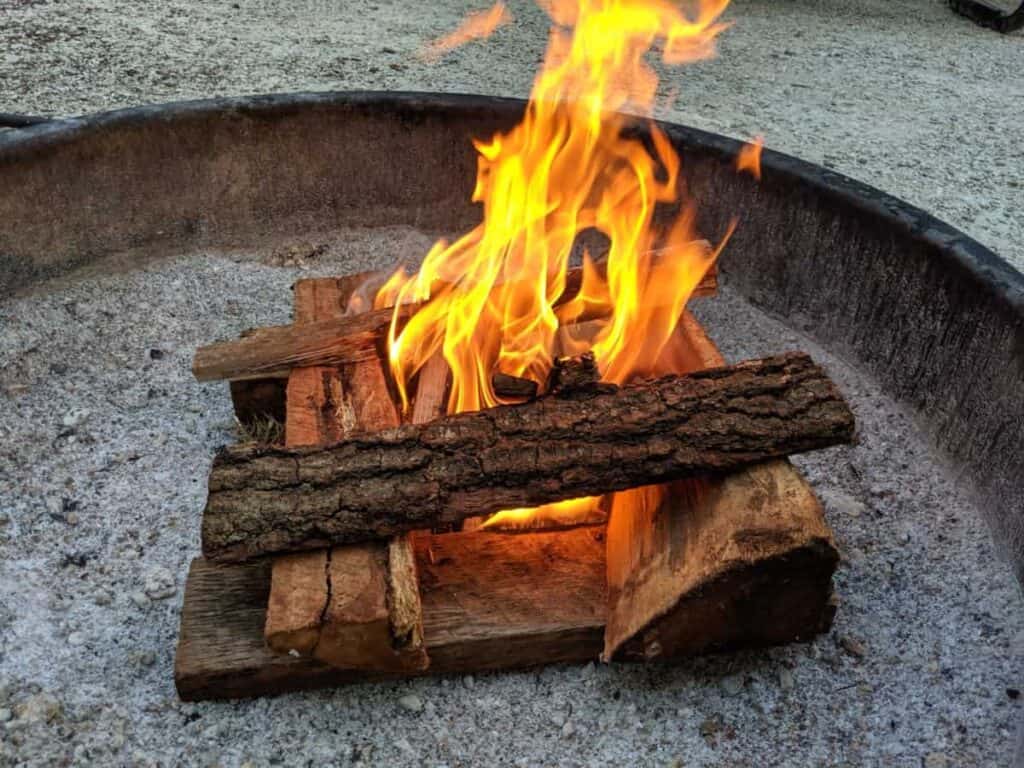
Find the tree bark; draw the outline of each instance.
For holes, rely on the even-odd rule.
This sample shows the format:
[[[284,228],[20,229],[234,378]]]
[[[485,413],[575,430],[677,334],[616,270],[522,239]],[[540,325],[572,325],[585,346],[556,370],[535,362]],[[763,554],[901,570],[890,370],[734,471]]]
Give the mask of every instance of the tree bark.
[[[804,353],[792,353],[681,376],[668,376],[584,398],[545,397],[530,403],[450,416],[428,423],[355,436],[327,448],[303,450],[240,446],[224,449],[214,460],[203,524],[203,554],[219,561],[238,561],[275,552],[309,549],[390,536],[400,532],[456,522],[472,516],[685,478],[701,473],[726,471],[770,459],[853,440],[854,416],[828,376]]]

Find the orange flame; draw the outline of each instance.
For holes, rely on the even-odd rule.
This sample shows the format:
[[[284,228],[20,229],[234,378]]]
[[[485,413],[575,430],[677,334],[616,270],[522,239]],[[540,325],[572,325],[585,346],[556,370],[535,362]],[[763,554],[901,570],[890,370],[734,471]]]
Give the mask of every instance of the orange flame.
[[[743,146],[737,156],[736,161],[736,168],[738,172],[748,172],[752,174],[757,181],[761,181],[761,157],[764,141],[763,137],[756,137],[753,141]]]
[[[674,64],[711,57],[727,0],[691,0],[688,14],[670,0],[542,0],[555,25],[522,122],[509,131],[475,143],[478,154],[477,180],[472,200],[483,204],[483,222],[453,242],[436,242],[415,275],[397,271],[376,295],[375,307],[421,303],[403,327],[397,310],[389,333],[389,361],[404,408],[408,408],[411,378],[436,351],[441,349],[453,373],[448,412],[476,410],[501,404],[490,383],[496,370],[545,383],[557,344],[570,344],[572,353],[592,348],[604,380],[619,383],[653,370],[689,297],[726,242],[713,249],[697,235],[693,206],[679,195],[680,159],[666,135],[651,121],[646,140],[630,132],[623,110],[650,116],[659,79],[644,57],[657,44],[664,62]],[[571,253],[579,235],[590,228],[603,233],[608,243],[604,274],[585,259],[582,287],[574,299],[557,307],[565,288]],[[582,340],[559,330],[583,316],[603,318],[593,337]],[[582,506],[592,512],[596,500],[575,500],[537,512],[558,517]],[[451,38],[456,39],[465,28],[486,28],[470,18]]]
[[[423,57],[429,60],[435,60],[446,52],[473,40],[487,38],[499,27],[512,22],[512,16],[503,2],[497,2],[489,9],[469,14],[454,31],[434,41],[427,46],[422,53]]]

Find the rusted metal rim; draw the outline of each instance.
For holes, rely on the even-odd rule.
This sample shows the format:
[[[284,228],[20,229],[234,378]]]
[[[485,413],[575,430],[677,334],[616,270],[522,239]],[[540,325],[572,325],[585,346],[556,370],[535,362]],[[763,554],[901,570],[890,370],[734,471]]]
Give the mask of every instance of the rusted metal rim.
[[[293,111],[341,104],[384,109],[406,113],[409,118],[441,112],[479,116],[483,112],[512,121],[522,114],[526,101],[519,99],[477,95],[421,92],[358,91],[354,92],[311,92],[219,98],[143,106],[56,120],[35,121],[19,129],[0,132],[0,174],[7,159],[44,152],[58,145],[73,142],[85,135],[115,127],[157,122],[171,122],[210,113],[278,116]],[[765,149],[761,160],[766,183],[807,185],[851,209],[876,217],[890,227],[908,231],[948,259],[948,267],[963,272],[964,276],[990,289],[993,300],[1008,302],[1024,315],[1024,276],[991,250],[959,230],[907,202],[844,175],[780,152]],[[735,139],[686,126],[659,121],[659,125],[684,149],[703,151],[732,161],[743,144]]]

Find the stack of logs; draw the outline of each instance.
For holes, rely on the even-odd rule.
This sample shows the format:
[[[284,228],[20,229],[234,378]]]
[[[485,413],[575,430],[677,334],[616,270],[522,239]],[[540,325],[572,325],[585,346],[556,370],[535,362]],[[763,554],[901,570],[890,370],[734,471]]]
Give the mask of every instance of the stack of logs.
[[[494,385],[521,403],[474,413],[445,416],[449,371],[440,354],[419,371],[412,408],[403,424],[383,366],[382,341],[392,310],[351,314],[350,298],[367,275],[297,282],[294,326],[263,329],[199,350],[193,369],[200,380],[228,379],[239,420],[275,418],[284,423],[284,445],[245,443],[225,449],[214,459],[202,529],[203,557],[193,562],[186,587],[175,673],[181,698],[193,700],[257,695],[399,675],[464,672],[596,659],[651,660],[806,639],[829,628],[835,611],[830,586],[838,555],[819,503],[785,455],[850,441],[853,416],[830,380],[806,355],[794,353],[728,366],[692,316],[684,312],[671,347],[675,368],[691,372],[616,387],[599,382],[589,358],[560,359],[542,395],[535,383],[499,376]],[[658,507],[617,513],[572,529],[507,533],[463,524],[501,510],[670,483]],[[696,293],[714,294],[713,273]]]

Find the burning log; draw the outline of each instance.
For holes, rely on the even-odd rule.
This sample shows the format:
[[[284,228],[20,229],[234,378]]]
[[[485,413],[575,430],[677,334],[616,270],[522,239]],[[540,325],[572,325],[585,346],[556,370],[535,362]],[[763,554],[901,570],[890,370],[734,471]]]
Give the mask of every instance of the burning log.
[[[265,629],[266,645],[279,652],[311,656],[332,666],[349,669],[425,669],[430,662],[423,647],[421,606],[411,539],[407,533],[386,543],[372,542],[274,558]],[[379,360],[375,358],[340,368],[326,367],[296,368],[288,378],[286,434],[287,446],[318,445],[343,438],[355,429],[383,429],[399,425]],[[307,289],[296,290],[296,321],[302,323],[341,313],[355,281],[306,281]]]
[[[671,484],[659,504],[613,508],[607,531],[607,577],[609,603],[603,659],[655,660],[744,647],[759,647],[808,638],[829,628],[836,609],[831,599],[831,580],[839,558],[819,501],[801,475],[789,462],[781,459],[718,477],[692,479]],[[676,335],[684,343],[679,351],[690,366],[722,366],[725,360],[691,315],[685,314]]]
[[[784,462],[772,462],[731,475],[721,481],[687,480],[671,506],[626,527],[627,517],[616,516],[606,536],[593,529],[512,536],[483,532],[417,536],[414,549],[421,590],[424,639],[434,673],[445,674],[595,659],[603,646],[617,660],[657,659],[732,647],[751,647],[809,636],[826,628],[835,610],[828,597],[835,553],[821,510],[794,469]],[[271,694],[418,673],[413,670],[341,670],[307,657],[273,654],[263,642],[272,570],[266,559],[226,566],[196,559],[188,575],[175,668],[176,687],[184,700],[200,700]],[[681,353],[690,366],[720,365],[722,361],[688,313],[680,322]],[[624,612],[632,599],[641,603],[631,617]],[[679,567],[678,557],[693,558],[692,568]]]
[[[499,372],[492,375],[491,383],[496,395],[503,399],[514,399],[533,400],[537,395],[539,387],[536,381]]]
[[[530,403],[450,416],[428,423],[355,436],[327,448],[300,450],[239,446],[223,450],[215,460],[209,479],[209,495],[203,523],[203,551],[208,557],[232,562],[275,552],[318,548],[333,543],[355,542],[448,523],[509,508],[524,507],[734,469],[769,459],[851,441],[855,428],[852,413],[826,374],[805,354],[793,353],[682,376],[669,376],[582,398],[547,396]]]
[[[338,315],[294,325],[257,329],[237,340],[215,343],[198,349],[193,362],[193,374],[198,381],[228,380],[260,380],[286,377],[291,368],[307,366],[340,365],[368,359],[374,356],[392,321],[393,307],[345,316]],[[568,286],[556,304],[560,305],[575,297],[582,284],[582,269],[568,270],[566,281]],[[717,289],[717,275],[713,269],[708,272],[694,291],[694,296],[713,295]],[[316,288],[298,283],[295,290],[308,291],[314,302],[321,302],[322,306],[337,306],[337,301],[327,295],[316,298]],[[341,280],[365,282],[371,275],[364,273]],[[416,310],[416,304],[402,307],[402,315],[409,316]],[[598,264],[598,275],[606,266]]]

